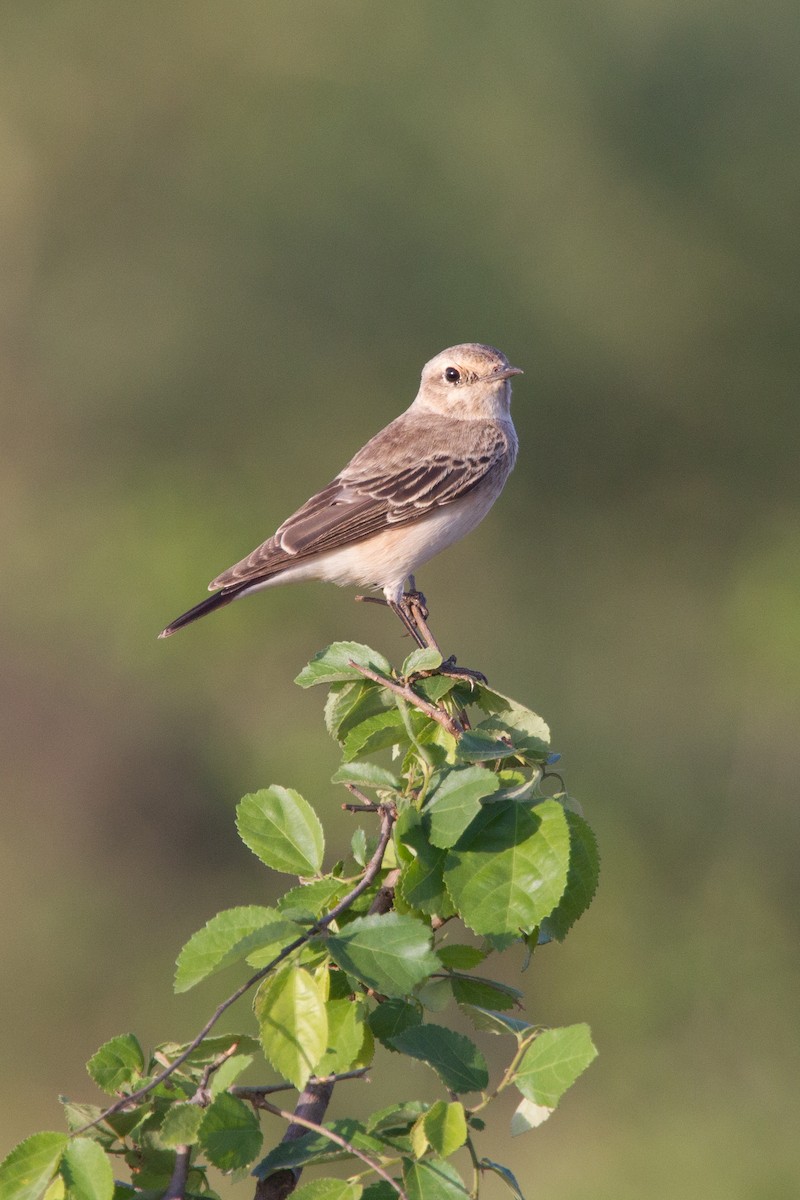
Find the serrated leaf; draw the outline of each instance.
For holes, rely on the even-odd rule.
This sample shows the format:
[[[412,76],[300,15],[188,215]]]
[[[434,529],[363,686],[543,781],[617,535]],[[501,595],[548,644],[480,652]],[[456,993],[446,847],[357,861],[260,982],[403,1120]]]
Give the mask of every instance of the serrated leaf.
[[[487,956],[488,952],[484,949],[463,944],[437,945],[437,951],[444,967],[451,970],[458,971],[468,970],[482,962]]]
[[[402,1000],[395,999],[385,1001],[377,1006],[375,1010],[369,1014],[368,1023],[375,1036],[384,1044],[390,1043],[392,1038],[404,1030],[411,1027],[422,1023],[422,1015],[418,1005],[412,1004]]]
[[[468,1004],[486,1009],[502,1010],[512,1008],[521,1000],[522,994],[519,990],[501,982],[453,972],[451,979],[453,995],[458,1005]]]
[[[484,1171],[488,1170],[498,1175],[516,1198],[516,1200],[524,1200],[523,1196],[518,1183],[513,1173],[506,1167],[487,1158],[482,1158],[479,1163],[479,1167]]]
[[[211,1075],[210,1084],[210,1090],[213,1097],[219,1094],[232,1086],[235,1082],[252,1064],[255,1058],[251,1055],[235,1054],[223,1062]]]
[[[430,796],[425,808],[425,816],[429,822],[430,842],[438,848],[448,848],[454,845],[481,809],[481,801],[499,789],[500,781],[495,773],[482,766],[452,768],[441,779]]]
[[[362,1200],[397,1200],[398,1194],[397,1190],[390,1185],[387,1181],[380,1179],[372,1183],[367,1185],[364,1189]]]
[[[419,1159],[423,1157],[427,1151],[429,1143],[424,1128],[424,1116],[421,1116],[414,1124],[409,1133],[409,1142],[411,1150],[415,1158]]]
[[[441,1100],[437,1100],[423,1118],[425,1134],[428,1142],[434,1151],[446,1159],[464,1144],[467,1138],[467,1128],[464,1107],[458,1102],[445,1103]]]
[[[295,683],[303,689],[325,683],[333,683],[352,679],[361,680],[365,678],[350,664],[354,662],[386,676],[391,677],[391,666],[383,656],[365,645],[354,642],[339,641],[334,643],[317,653],[295,678]]]
[[[576,1024],[571,1026],[546,1030],[538,1035],[523,1057],[513,1081],[524,1097],[538,1105],[555,1107],[563,1094],[597,1056],[597,1051],[592,1042],[588,1025]]]
[[[363,1193],[363,1186],[359,1184],[333,1178],[320,1178],[304,1184],[293,1193],[294,1200],[360,1200]]]
[[[403,662],[401,673],[404,677],[424,671],[435,671],[442,665],[443,659],[439,651],[427,647],[418,649],[410,653]]]
[[[109,1159],[100,1145],[94,1140],[84,1137],[76,1137],[71,1140],[64,1153],[61,1170],[68,1188],[70,1200],[112,1200],[114,1189],[113,1173]]]
[[[367,839],[365,830],[360,826],[354,832],[351,838],[351,851],[355,860],[359,866],[364,867],[367,861],[368,856],[367,851]]]
[[[320,1165],[347,1160],[354,1156],[322,1134],[309,1132],[289,1142],[280,1142],[253,1170],[253,1174],[261,1180],[278,1169],[304,1167],[312,1163]],[[367,1134],[362,1123],[352,1117],[325,1123],[324,1128],[332,1130],[352,1146],[368,1154],[381,1155],[386,1149],[386,1143],[374,1136]]]
[[[344,762],[348,763],[361,755],[368,754],[408,741],[408,735],[401,714],[396,707],[381,712],[369,717],[350,730],[343,742],[342,751]]]
[[[127,1034],[114,1037],[100,1047],[87,1063],[87,1070],[94,1081],[101,1089],[109,1094],[114,1095],[127,1084],[143,1075],[145,1065],[144,1056],[140,1044],[134,1035]]]
[[[366,1028],[366,1004],[362,1001],[353,1001],[349,999],[336,999],[326,1001],[326,1009],[328,1025],[328,1048],[316,1067],[316,1074],[323,1076],[342,1073],[352,1069],[359,1058],[364,1044]]]
[[[368,717],[394,705],[391,695],[377,684],[362,678],[359,682],[354,681],[332,685],[325,706],[325,723],[329,733],[339,742],[343,741],[347,734],[354,726]]]
[[[200,1127],[204,1118],[204,1110],[197,1105],[187,1102],[174,1104],[168,1109],[161,1126],[160,1135],[165,1147],[176,1148],[182,1145],[192,1145],[197,1141]]]
[[[510,698],[483,685],[479,685],[476,691],[475,703],[487,714],[487,720],[480,723],[480,728],[503,730],[510,734],[516,750],[524,756],[540,762],[551,761],[550,746],[551,734],[547,723],[537,714]]]
[[[325,998],[321,987],[310,973],[303,968],[293,966],[272,977],[268,977],[261,985],[254,1001],[254,1011],[260,1027],[260,1035],[265,1055],[277,1072],[301,1091],[325,1053],[328,1045],[328,1034]]]
[[[536,1104],[529,1100],[523,1098],[512,1116],[510,1130],[512,1136],[518,1136],[537,1127],[550,1117],[555,1108]]]
[[[458,741],[458,758],[463,761],[475,763],[501,760],[513,756],[514,752],[511,746],[494,732],[490,732],[479,728],[464,731]]]
[[[466,1200],[469,1194],[458,1172],[448,1163],[440,1159],[427,1159],[419,1161],[404,1160],[403,1179],[408,1200]]]
[[[99,1106],[72,1102],[66,1097],[60,1095],[59,1100],[63,1106],[68,1131],[73,1132],[102,1117],[103,1110]],[[104,1123],[100,1126],[96,1125],[86,1131],[85,1136],[99,1142],[107,1148],[111,1144],[116,1140],[115,1135]]]
[[[444,884],[443,873],[448,851],[431,845],[423,824],[423,819],[416,810],[409,808],[402,813],[395,826],[395,843],[410,861],[403,868],[397,887],[402,897],[410,907],[426,914],[447,917],[455,915],[455,908]],[[412,859],[409,852],[413,852]]]
[[[366,1131],[380,1133],[388,1136],[403,1134],[407,1134],[413,1124],[428,1110],[428,1106],[420,1101],[410,1101],[380,1109],[371,1115],[366,1122]]]
[[[575,812],[566,809],[566,816],[570,837],[570,853],[566,889],[556,909],[543,920],[540,932],[540,938],[562,941],[571,927],[589,906],[597,889],[599,873],[599,855],[595,835],[586,821]]]
[[[51,1180],[44,1193],[44,1200],[65,1200],[66,1194],[66,1185],[62,1175],[58,1174],[55,1178]]]
[[[357,978],[366,985],[387,996],[403,997],[441,966],[439,960],[431,947],[431,933],[426,925],[412,917],[391,912],[356,918],[337,934],[330,934],[326,940],[326,946],[336,964]]]
[[[324,837],[320,821],[310,804],[294,790],[274,785],[256,793],[244,796],[237,807],[237,827],[243,841],[259,859],[274,870],[297,875],[317,874],[321,868],[324,850]]]
[[[352,783],[361,787],[372,787],[384,789],[399,790],[401,786],[399,778],[392,772],[378,764],[357,761],[343,764],[339,767],[332,777],[331,783]]]
[[[214,1099],[205,1112],[199,1132],[199,1141],[212,1164],[222,1170],[227,1171],[250,1165],[260,1151],[263,1139],[258,1118],[249,1106],[238,1098],[227,1093],[222,1093]]]
[[[68,1140],[65,1134],[54,1132],[43,1132],[32,1135],[17,1145],[0,1164],[0,1195],[5,1200],[37,1200],[57,1170]]]
[[[496,1034],[509,1034],[515,1036],[519,1042],[533,1027],[526,1021],[510,1016],[505,1013],[486,1009],[476,1006],[466,1004],[462,1006],[462,1011],[470,1018],[477,1029]]]
[[[448,1007],[453,998],[452,988],[450,978],[433,978],[429,980],[418,989],[416,995],[423,1007],[430,1012],[441,1012]]]
[[[394,1048],[407,1055],[425,1062],[435,1070],[447,1088],[456,1093],[479,1091],[488,1084],[488,1070],[483,1055],[470,1039],[449,1029],[436,1025],[427,1024],[407,1029],[395,1037],[392,1042]]]
[[[316,919],[326,913],[338,903],[350,889],[351,885],[340,879],[327,876],[292,888],[279,899],[278,906],[281,917],[291,921],[309,917]],[[257,952],[248,958],[249,965],[258,966],[265,965],[269,960]]]
[[[454,692],[454,700],[458,704],[457,680],[445,675],[437,674],[414,680],[413,685],[413,690],[432,703],[437,704],[446,695]]]
[[[266,962],[270,961],[284,946],[295,939],[302,931],[290,922],[275,909],[259,906],[244,906],[225,910],[217,914],[189,939],[178,956],[174,988],[177,993],[185,992],[215,972],[246,958],[250,952],[259,949],[266,953]]]
[[[449,850],[444,866],[444,882],[461,917],[474,931],[490,936],[518,934],[531,931],[555,908],[565,888],[569,861],[569,833],[564,810],[556,801],[548,800],[534,806],[512,801],[500,801],[484,806],[457,844]]]
[[[260,1051],[260,1044],[256,1038],[239,1031],[205,1037],[200,1044],[192,1048],[185,1062],[191,1065],[206,1065],[218,1059],[221,1054],[225,1054],[234,1047],[241,1053],[253,1054]],[[166,1059],[174,1059],[186,1051],[187,1043],[165,1042],[156,1047]]]

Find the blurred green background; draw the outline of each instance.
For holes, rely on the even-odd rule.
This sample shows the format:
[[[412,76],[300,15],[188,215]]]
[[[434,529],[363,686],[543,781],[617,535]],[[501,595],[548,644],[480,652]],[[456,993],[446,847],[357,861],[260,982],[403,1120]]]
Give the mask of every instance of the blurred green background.
[[[319,803],[345,847],[354,826],[328,780],[338,758],[321,722],[321,696],[293,688],[292,677],[316,649],[339,637],[370,641],[396,660],[409,649],[389,615],[329,586],[301,585],[252,598],[162,643],[157,630],[204,595],[207,580],[251,549],[414,396],[422,363],[462,339],[495,343],[527,372],[514,386],[521,458],[503,498],[481,529],[421,575],[443,645],[549,719],[567,776],[600,838],[604,871],[598,899],[563,947],[547,947],[521,979],[535,1021],[589,1021],[602,1055],[546,1126],[522,1139],[489,1138],[482,1151],[511,1165],[531,1198],[787,1198],[798,1193],[797,881],[800,661],[798,415],[799,17],[796,2],[497,1],[101,3],[97,0],[3,4],[0,85],[3,601],[3,795],[0,1056],[0,1154],[33,1130],[61,1127],[57,1093],[95,1099],[82,1064],[104,1038],[133,1028],[145,1042],[191,1035],[231,981],[172,998],[172,961],[185,938],[221,906],[271,900],[273,883],[235,837],[232,810],[241,793],[279,781]],[[392,1074],[337,1098],[338,1112],[432,1087],[423,1068],[402,1079]]]

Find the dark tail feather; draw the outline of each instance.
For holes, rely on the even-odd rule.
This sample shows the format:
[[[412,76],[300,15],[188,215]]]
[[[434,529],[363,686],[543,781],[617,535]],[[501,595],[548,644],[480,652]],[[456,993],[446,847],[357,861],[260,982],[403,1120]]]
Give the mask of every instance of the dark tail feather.
[[[243,591],[247,589],[247,583],[241,585],[223,589],[204,600],[180,616],[172,622],[159,634],[159,638],[165,638],[170,636],[175,632],[210,612],[224,606],[232,601]]]

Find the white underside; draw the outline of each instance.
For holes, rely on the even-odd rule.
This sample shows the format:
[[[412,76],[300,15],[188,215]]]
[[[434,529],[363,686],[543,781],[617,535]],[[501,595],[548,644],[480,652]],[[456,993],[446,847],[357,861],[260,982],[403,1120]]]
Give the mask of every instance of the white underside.
[[[402,596],[405,580],[427,561],[469,532],[483,519],[502,487],[502,479],[499,487],[476,489],[461,501],[441,508],[413,523],[388,530],[350,546],[326,552],[285,568],[269,578],[243,589],[241,595],[285,583],[308,580],[322,580],[344,586],[380,587],[389,601],[398,602]]]

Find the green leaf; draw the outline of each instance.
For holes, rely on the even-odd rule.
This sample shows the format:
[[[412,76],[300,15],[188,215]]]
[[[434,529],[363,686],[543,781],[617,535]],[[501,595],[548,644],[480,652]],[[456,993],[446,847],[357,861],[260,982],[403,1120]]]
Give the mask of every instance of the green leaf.
[[[359,866],[364,867],[368,859],[367,846],[367,838],[365,830],[359,826],[354,832],[351,838],[351,851],[355,860]]]
[[[325,1000],[321,987],[310,973],[303,968],[292,966],[276,976],[269,977],[261,984],[254,1003],[254,1010],[260,1026],[260,1035],[265,1055],[277,1072],[301,1091],[325,1053],[328,1045],[328,1033]]]
[[[17,1145],[0,1164],[0,1196],[5,1200],[36,1200],[45,1189],[57,1170],[68,1140],[65,1134],[54,1132],[40,1132],[29,1137]]]
[[[304,1184],[293,1193],[294,1200],[360,1200],[363,1192],[362,1185],[333,1178],[320,1178]]]
[[[319,1165],[346,1160],[355,1156],[321,1134],[309,1132],[289,1142],[280,1142],[253,1170],[253,1174],[261,1180],[277,1169],[293,1169],[314,1163]],[[380,1156],[386,1149],[386,1143],[376,1137],[367,1134],[362,1123],[351,1117],[326,1123],[324,1128],[331,1130],[357,1149],[369,1154]]]
[[[326,913],[338,903],[350,889],[351,885],[340,879],[327,876],[292,888],[279,899],[278,906],[282,918],[294,920],[303,919],[308,917],[317,918]],[[247,958],[252,966],[266,965],[270,958],[263,957],[259,952]]]
[[[469,1194],[458,1172],[448,1163],[439,1159],[427,1159],[420,1161],[404,1160],[403,1179],[408,1200],[466,1200]]]
[[[342,764],[332,776],[331,783],[352,783],[361,787],[370,787],[400,790],[401,786],[399,778],[392,772],[383,767],[373,763],[359,761]]]
[[[325,722],[329,733],[341,743],[352,728],[370,716],[395,705],[392,696],[379,685],[363,678],[358,681],[334,684],[327,698],[325,708]]]
[[[428,1144],[443,1158],[447,1158],[465,1143],[467,1136],[467,1128],[464,1109],[459,1102],[446,1103],[440,1099],[434,1103],[422,1120]]]
[[[252,1054],[260,1051],[260,1043],[252,1036],[239,1032],[232,1032],[204,1038],[200,1044],[192,1048],[187,1057],[186,1064],[204,1066],[217,1060],[219,1056],[228,1052],[235,1046],[240,1053]],[[163,1056],[171,1060],[187,1051],[187,1043],[165,1042],[156,1047]]]
[[[447,1088],[457,1093],[479,1091],[488,1084],[488,1071],[484,1057],[470,1039],[449,1029],[436,1025],[426,1024],[405,1030],[392,1040],[393,1047],[400,1052],[425,1062],[435,1070]]]
[[[220,1065],[211,1075],[210,1088],[213,1097],[230,1088],[235,1082],[252,1064],[255,1058],[251,1055],[234,1054]]]
[[[481,709],[488,714],[487,720],[480,723],[479,728],[496,730],[510,735],[516,751],[525,757],[541,762],[549,758],[551,736],[549,727],[539,715],[515,701],[481,684],[476,690],[476,702]]]
[[[462,1006],[463,1012],[470,1018],[477,1029],[497,1034],[512,1034],[519,1041],[534,1027],[527,1022],[510,1016],[505,1013],[486,1009],[476,1006],[466,1004]]]
[[[448,848],[454,845],[481,809],[481,801],[498,790],[500,783],[495,773],[480,765],[451,769],[443,777],[429,798],[424,812],[430,823],[430,842],[438,848]]]
[[[386,1180],[379,1179],[364,1188],[362,1200],[398,1200],[398,1192]]]
[[[211,1163],[222,1170],[227,1171],[249,1165],[260,1151],[263,1139],[257,1116],[245,1102],[227,1093],[221,1093],[205,1111],[199,1133],[199,1140]]]
[[[414,1125],[410,1131],[409,1136],[409,1141],[410,1147],[415,1158],[420,1159],[425,1155],[428,1149],[429,1145],[424,1127],[424,1113]]]
[[[538,1105],[531,1101],[523,1098],[512,1116],[510,1130],[512,1136],[518,1136],[536,1128],[549,1118],[555,1109],[548,1106]]]
[[[421,648],[410,653],[402,664],[401,673],[406,678],[410,675],[425,671],[436,671],[442,665],[443,659],[441,653],[431,648]]]
[[[501,760],[513,756],[514,752],[511,746],[496,734],[477,727],[463,733],[458,742],[458,758],[463,761],[470,762],[480,762]]]
[[[412,917],[391,913],[356,918],[338,934],[330,934],[326,940],[326,946],[337,965],[370,987],[387,996],[403,997],[441,966],[439,960],[431,947],[431,933],[426,925]]]
[[[555,1107],[563,1094],[597,1056],[597,1051],[592,1042],[588,1025],[583,1023],[570,1026],[545,1030],[538,1035],[523,1057],[513,1081],[525,1098],[545,1107]]]
[[[304,689],[324,683],[332,683],[354,679],[361,681],[364,677],[350,664],[353,662],[391,678],[391,666],[384,657],[369,647],[360,643],[341,641],[332,644],[316,654],[295,679],[295,683]]]
[[[350,730],[343,743],[343,758],[346,764],[357,757],[409,741],[407,731],[401,715],[397,707],[379,713],[366,719]]]
[[[375,1010],[369,1014],[368,1023],[374,1035],[391,1050],[390,1040],[403,1030],[422,1023],[422,1015],[418,1006],[399,999],[385,1001],[377,1006]]]
[[[74,1132],[84,1127],[87,1123],[95,1121],[102,1117],[103,1110],[99,1106],[82,1103],[76,1103],[63,1096],[59,1096],[59,1100],[63,1106],[66,1123],[69,1131]],[[103,1121],[101,1125],[96,1125],[85,1131],[85,1136],[97,1141],[106,1149],[116,1140],[115,1135]]]
[[[431,846],[421,815],[415,809],[409,808],[402,813],[395,826],[395,841],[401,849],[401,862],[403,850],[412,851],[414,857],[403,869],[397,886],[401,896],[410,907],[426,914],[447,917],[454,915],[455,910],[444,883],[443,873],[448,851]]]
[[[259,949],[266,954],[265,962],[269,961],[287,944],[295,939],[302,931],[281,915],[277,910],[260,906],[243,906],[222,911],[211,918],[203,928],[195,933],[183,947],[178,957],[174,988],[177,993],[185,992],[210,975],[246,957],[251,951]]]
[[[71,1140],[65,1151],[61,1169],[68,1188],[70,1200],[112,1200],[114,1189],[113,1171],[109,1159],[100,1145],[94,1140],[84,1137],[77,1137]]]
[[[100,1047],[87,1064],[87,1070],[94,1081],[102,1090],[112,1095],[117,1094],[125,1085],[142,1076],[145,1066],[144,1056],[140,1044],[134,1035],[127,1034],[114,1037]]]
[[[327,1000],[326,1007],[328,1026],[328,1044],[326,1052],[317,1065],[316,1073],[321,1076],[343,1073],[353,1068],[356,1062],[360,1057],[367,1029],[366,1022],[366,1004],[362,1001],[353,1001],[349,999]]]
[[[197,1105],[187,1102],[173,1104],[168,1110],[164,1118],[160,1131],[161,1139],[167,1147],[176,1148],[182,1145],[193,1145],[198,1139],[199,1130],[204,1117],[204,1110]]]
[[[437,947],[437,951],[444,967],[451,970],[468,970],[482,962],[487,956],[487,950],[463,944],[450,944]]]
[[[454,973],[451,977],[453,996],[458,1004],[468,1004],[487,1009],[500,1010],[512,1008],[520,1002],[522,994],[519,990],[509,985],[480,977]]]
[[[490,1171],[496,1174],[507,1186],[517,1200],[524,1200],[523,1196],[518,1183],[513,1173],[506,1167],[487,1158],[480,1159],[479,1165],[482,1171]]]
[[[596,839],[591,828],[585,820],[575,812],[565,809],[570,838],[570,853],[566,889],[556,909],[542,921],[541,934],[546,938],[562,941],[571,927],[591,903],[597,888],[599,873],[599,856]]]
[[[439,703],[442,698],[456,689],[457,685],[456,679],[443,675],[439,674],[415,679],[413,683],[413,690],[424,698],[435,704]]]
[[[444,867],[444,882],[462,918],[475,932],[490,935],[518,934],[530,931],[552,912],[564,891],[569,861],[569,832],[563,807],[555,801],[548,800],[533,806],[515,801],[500,801],[483,807],[466,832],[449,852]]]
[[[419,1101],[412,1101],[390,1106],[381,1109],[372,1114],[368,1119],[366,1125],[367,1132],[381,1133],[388,1136],[407,1134],[412,1126],[428,1109],[427,1105]]]
[[[324,838],[321,824],[313,809],[303,797],[293,790],[274,785],[256,793],[244,796],[237,807],[237,826],[241,838],[259,859],[274,870],[297,875],[317,874],[321,870],[324,848]]]

